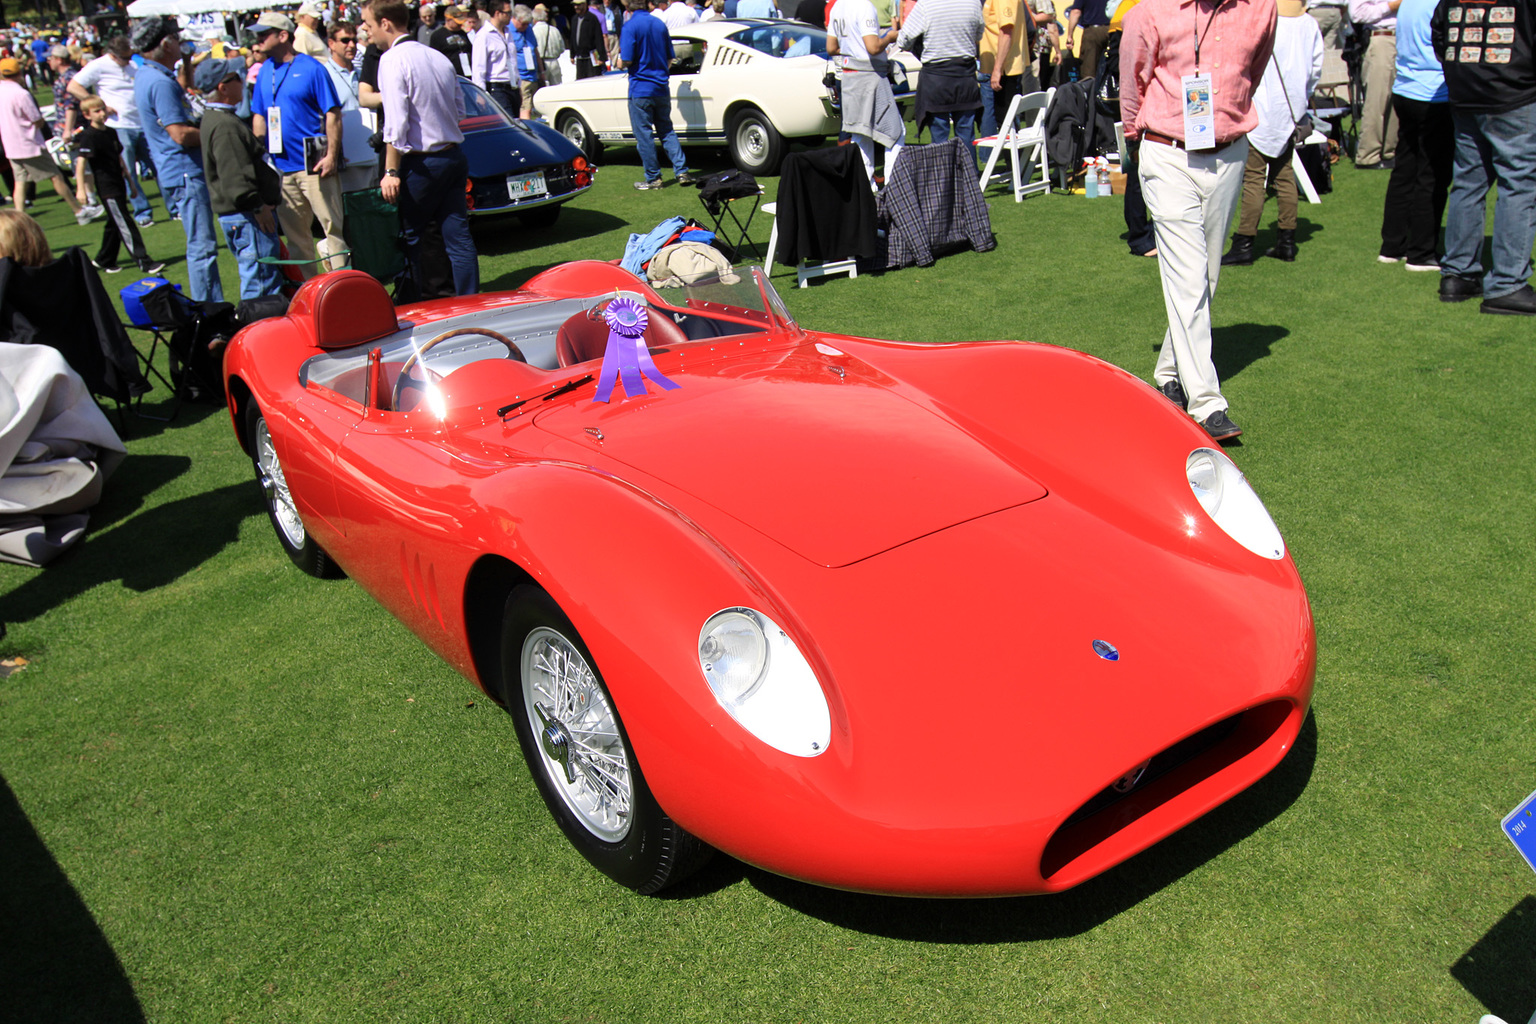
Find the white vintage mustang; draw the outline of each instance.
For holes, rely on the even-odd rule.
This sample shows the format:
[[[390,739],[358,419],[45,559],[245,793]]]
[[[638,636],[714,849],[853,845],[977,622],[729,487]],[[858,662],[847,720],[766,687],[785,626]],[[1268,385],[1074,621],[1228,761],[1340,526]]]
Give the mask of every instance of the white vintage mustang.
[[[839,130],[840,119],[832,92],[823,81],[829,69],[825,30],[794,21],[717,19],[672,31],[675,58],[671,69],[672,119],[683,144],[726,144],[737,167],[755,175],[776,173],[790,139],[813,145]],[[634,143],[627,103],[628,75],[617,72],[539,89],[534,98],[534,109],[594,160],[598,158],[603,142]],[[896,54],[898,91],[915,89],[920,64],[911,54]]]

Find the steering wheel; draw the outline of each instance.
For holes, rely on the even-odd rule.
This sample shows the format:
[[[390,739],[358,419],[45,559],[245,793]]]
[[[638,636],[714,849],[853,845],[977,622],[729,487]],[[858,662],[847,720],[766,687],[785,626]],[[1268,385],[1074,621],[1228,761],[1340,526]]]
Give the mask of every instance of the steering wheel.
[[[419,383],[409,378],[410,372],[420,359],[443,341],[460,336],[481,335],[504,344],[513,360],[526,363],[526,358],[514,341],[499,333],[484,327],[466,327],[447,331],[433,338],[413,351],[407,358],[401,368],[391,400],[391,408],[401,412],[401,400],[406,387],[422,387],[426,381]]]

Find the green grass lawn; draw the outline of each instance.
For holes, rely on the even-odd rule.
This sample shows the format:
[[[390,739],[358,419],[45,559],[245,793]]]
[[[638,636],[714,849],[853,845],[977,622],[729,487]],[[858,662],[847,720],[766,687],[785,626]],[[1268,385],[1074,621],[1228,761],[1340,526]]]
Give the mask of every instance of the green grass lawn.
[[[0,565],[1,654],[29,662],[0,683],[0,1021],[725,1021],[1473,1021],[1487,1009],[1520,1023],[1536,1008],[1536,879],[1499,832],[1498,818],[1536,785],[1532,683],[1535,676],[1536,333],[1531,322],[1438,303],[1435,277],[1375,262],[1385,177],[1343,166],[1322,206],[1302,206],[1300,259],[1226,271],[1215,303],[1216,359],[1244,440],[1232,453],[1271,508],[1310,589],[1320,648],[1314,714],[1291,758],[1254,789],[1141,856],[1063,896],[932,903],[843,894],[778,879],[723,857],[681,890],[646,899],[616,888],[573,853],[547,815],[521,761],[511,721],[351,584],[306,578],[280,552],[224,412],[190,405],[169,425],[139,419],[85,544],[45,571]],[[1055,195],[990,203],[999,248],[877,277],[834,278],[800,291],[778,270],[789,308],[806,326],[916,342],[1020,337],[1083,349],[1148,378],[1165,323],[1156,262],[1127,254],[1119,201]],[[561,260],[618,257],[628,236],[673,213],[703,215],[692,189],[638,194],[635,150],[611,149],[596,188],[542,232],[507,221],[477,226],[485,288],[511,288]],[[1086,397],[1078,417],[1058,425],[1060,440],[1085,450],[1118,444]],[[36,211],[57,248],[98,240],[47,193]],[[180,225],[162,222],[146,232],[150,251],[185,283]],[[1221,644],[1224,608],[1189,608]],[[695,167],[721,168],[721,155],[694,151]],[[1273,241],[1273,206],[1259,235],[1260,252]],[[234,262],[223,253],[223,283],[235,292]],[[976,780],[1007,790],[1031,780]],[[167,411],[158,391],[143,411]]]

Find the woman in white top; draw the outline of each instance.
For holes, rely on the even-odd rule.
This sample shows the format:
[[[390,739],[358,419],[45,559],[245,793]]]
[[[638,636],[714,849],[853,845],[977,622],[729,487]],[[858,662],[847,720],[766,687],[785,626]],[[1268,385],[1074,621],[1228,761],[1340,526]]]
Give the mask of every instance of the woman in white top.
[[[1223,266],[1250,265],[1255,261],[1254,240],[1265,200],[1266,179],[1273,178],[1279,209],[1279,239],[1264,255],[1293,262],[1298,252],[1295,237],[1299,199],[1292,166],[1293,136],[1300,122],[1308,116],[1310,95],[1320,80],[1324,54],[1322,35],[1315,19],[1307,16],[1304,0],[1278,0],[1279,15],[1272,58],[1254,94],[1253,102],[1259,124],[1248,133],[1249,151],[1244,175],[1239,221],[1231,249],[1220,259]]]

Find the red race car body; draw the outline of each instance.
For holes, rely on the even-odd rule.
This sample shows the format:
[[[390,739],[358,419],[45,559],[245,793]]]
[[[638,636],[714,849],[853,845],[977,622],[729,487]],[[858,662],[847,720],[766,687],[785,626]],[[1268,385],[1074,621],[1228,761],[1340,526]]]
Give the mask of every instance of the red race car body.
[[[643,892],[682,878],[713,847],[772,872],[846,890],[925,896],[1006,895],[1064,890],[1141,851],[1249,786],[1285,757],[1307,714],[1316,662],[1308,597],[1277,530],[1240,473],[1169,400],[1127,373],[1079,352],[1011,341],[929,346],[803,331],[755,268],[733,281],[655,291],[615,266],[587,262],[547,270],[517,292],[394,307],[373,279],[347,270],[308,281],[285,316],[248,326],[229,345],[225,365],[231,414],[262,482],[281,544],[301,567],[322,575],[339,566],[453,666],[509,707],[540,790],[571,841],[602,871]],[[1072,427],[1087,407],[1104,421],[1099,444]]]

